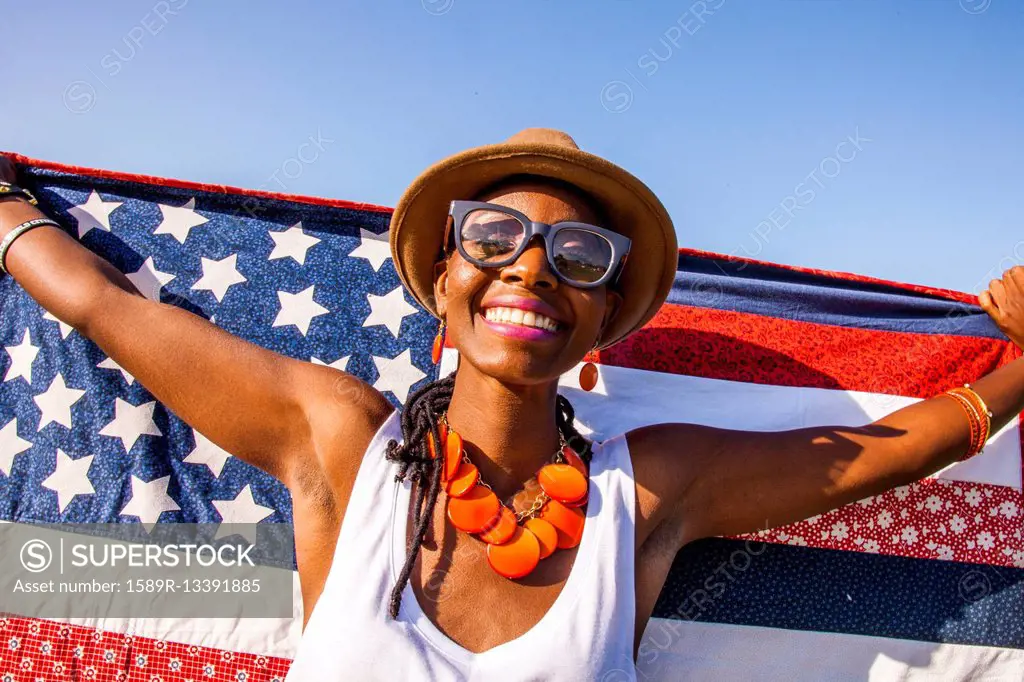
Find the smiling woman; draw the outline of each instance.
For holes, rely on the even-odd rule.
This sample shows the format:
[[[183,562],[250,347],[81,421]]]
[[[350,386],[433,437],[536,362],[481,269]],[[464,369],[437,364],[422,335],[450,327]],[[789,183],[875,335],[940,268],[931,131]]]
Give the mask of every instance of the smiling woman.
[[[675,230],[660,201],[635,176],[582,150],[563,132],[531,129],[499,144],[469,150],[433,165],[411,184],[393,214],[390,235],[395,267],[410,294],[432,313],[460,361],[454,373],[420,389],[396,412],[377,390],[338,370],[288,358],[236,338],[195,314],[145,298],[124,275],[59,229],[14,184],[0,184],[0,263],[39,304],[89,338],[187,423],[222,448],[282,480],[291,493],[306,626],[289,680],[568,680],[635,679],[636,648],[679,549],[698,538],[742,533],[797,521],[912,481],[981,450],[988,438],[1024,408],[1024,359],[1015,360],[976,382],[911,405],[861,427],[817,427],[765,434],[680,423],[657,424],[591,443],[576,430],[573,406],[558,391],[558,380],[596,348],[607,348],[645,326],[665,300],[676,271]],[[978,301],[1012,341],[1024,342],[1024,271],[1016,268],[991,284]],[[13,168],[0,157],[0,181],[14,183]],[[339,398],[339,380],[352,388]]]

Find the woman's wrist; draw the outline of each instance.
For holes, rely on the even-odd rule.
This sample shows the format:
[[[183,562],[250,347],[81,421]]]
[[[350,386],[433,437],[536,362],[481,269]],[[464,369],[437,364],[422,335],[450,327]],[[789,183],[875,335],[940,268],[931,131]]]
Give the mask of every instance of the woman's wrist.
[[[30,220],[47,217],[27,200],[19,195],[0,199],[0,240],[11,230],[23,223]]]

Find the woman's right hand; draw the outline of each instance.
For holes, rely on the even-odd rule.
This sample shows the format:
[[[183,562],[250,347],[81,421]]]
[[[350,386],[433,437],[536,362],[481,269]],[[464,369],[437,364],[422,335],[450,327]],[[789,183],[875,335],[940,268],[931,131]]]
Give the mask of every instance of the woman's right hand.
[[[17,177],[16,169],[12,161],[6,156],[0,153],[0,181],[15,184]]]

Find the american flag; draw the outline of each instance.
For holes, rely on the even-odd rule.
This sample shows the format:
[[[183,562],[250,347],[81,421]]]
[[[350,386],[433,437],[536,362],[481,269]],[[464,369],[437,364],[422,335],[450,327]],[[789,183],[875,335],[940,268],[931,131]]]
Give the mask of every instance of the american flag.
[[[1015,419],[973,460],[951,466],[934,477],[793,525],[745,537],[701,540],[680,552],[639,650],[638,680],[710,679],[823,680],[1024,679],[1024,502],[1019,424]],[[575,371],[563,378],[562,391],[576,406],[582,430],[600,439],[649,422],[687,421],[754,430],[775,430],[818,424],[860,425],[905,405],[980,376],[1020,355],[966,294],[681,250],[675,287],[663,309],[644,330],[599,355],[600,382],[591,394],[580,391]],[[420,385],[454,369],[455,351],[447,348],[439,369],[429,359],[436,322],[405,295],[390,261],[387,208],[99,171],[16,157],[24,182],[68,232],[123,271],[144,295],[189,309],[229,331],[277,352],[351,372],[375,386],[398,406]],[[291,522],[290,498],[280,483],[218,448],[176,417],[94,344],[40,308],[9,276],[0,282],[0,518],[7,522]],[[0,618],[0,680],[282,680],[300,634],[301,617],[296,578],[295,615],[280,619],[41,619],[13,613]]]

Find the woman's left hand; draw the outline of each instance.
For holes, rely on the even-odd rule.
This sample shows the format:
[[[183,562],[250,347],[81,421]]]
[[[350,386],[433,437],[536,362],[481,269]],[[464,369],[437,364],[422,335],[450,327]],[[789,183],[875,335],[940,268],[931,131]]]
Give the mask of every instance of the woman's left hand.
[[[992,280],[988,288],[979,295],[979,303],[983,310],[990,315],[1001,331],[1020,348],[1024,350],[1024,267],[1017,266],[1006,271],[1001,279]]]

